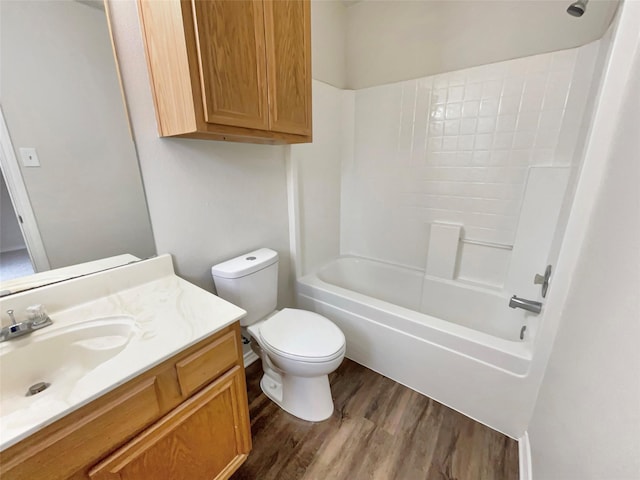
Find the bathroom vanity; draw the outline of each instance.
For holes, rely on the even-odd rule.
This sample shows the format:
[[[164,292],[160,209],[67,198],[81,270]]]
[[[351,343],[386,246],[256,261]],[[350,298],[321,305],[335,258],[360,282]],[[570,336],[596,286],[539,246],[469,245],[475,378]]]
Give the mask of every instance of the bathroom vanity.
[[[26,336],[0,344],[2,379],[0,419],[0,476],[4,479],[147,479],[151,478],[194,479],[228,478],[242,463],[251,449],[250,426],[238,319],[244,315],[243,310],[182,280],[174,274],[171,258],[167,255],[12,296],[1,301],[3,325],[7,308],[19,313],[36,300],[47,308],[55,324]],[[26,398],[24,386],[36,380],[51,382],[51,387]],[[23,353],[28,352],[30,362],[20,361]]]

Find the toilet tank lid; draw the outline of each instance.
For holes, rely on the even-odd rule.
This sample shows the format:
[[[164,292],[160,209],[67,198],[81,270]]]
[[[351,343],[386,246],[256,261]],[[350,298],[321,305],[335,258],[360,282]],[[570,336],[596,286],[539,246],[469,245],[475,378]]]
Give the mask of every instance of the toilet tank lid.
[[[244,254],[213,266],[211,269],[212,276],[231,279],[243,277],[272,265],[278,261],[278,252],[267,248],[262,248],[257,250]]]

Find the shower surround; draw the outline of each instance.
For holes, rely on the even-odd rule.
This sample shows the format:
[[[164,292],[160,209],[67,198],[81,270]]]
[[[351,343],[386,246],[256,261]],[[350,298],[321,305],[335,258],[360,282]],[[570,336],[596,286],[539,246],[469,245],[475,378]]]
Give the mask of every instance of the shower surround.
[[[449,73],[355,91],[354,156],[343,159],[341,234],[341,253],[361,256],[424,270],[429,246],[429,227],[434,221],[456,224],[463,226],[462,238],[479,243],[462,243],[456,274],[457,278],[497,287],[503,287],[510,259],[529,166],[572,166],[578,132],[588,93],[598,44],[591,44],[580,48],[522,58]]]
[[[507,308],[511,294],[540,301],[540,287],[531,281],[553,259],[562,235],[563,211],[568,211],[598,86],[610,39],[571,49],[349,92],[314,81],[314,144],[291,147],[290,182],[292,244],[296,253],[297,301],[300,307],[322,313],[340,326],[347,338],[347,357],[435,399],[517,439],[526,427],[546,360],[535,353],[549,340],[538,335],[545,316]],[[447,256],[450,268],[432,268]],[[437,232],[454,231],[448,239]]]

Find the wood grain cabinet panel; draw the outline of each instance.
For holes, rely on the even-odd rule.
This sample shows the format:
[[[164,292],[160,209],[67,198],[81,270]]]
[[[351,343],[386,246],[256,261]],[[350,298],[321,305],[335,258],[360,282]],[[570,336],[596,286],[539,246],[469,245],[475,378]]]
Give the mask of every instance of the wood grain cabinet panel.
[[[265,0],[265,28],[267,51],[267,58],[271,59],[268,65],[270,120],[270,129],[276,131],[311,135],[311,99],[309,93],[311,89],[310,18],[310,3],[296,0]]]
[[[229,0],[210,0],[208,1],[194,1],[193,7],[202,94],[204,107],[205,122],[267,130],[269,125],[264,34],[263,6],[261,1]]]
[[[91,480],[142,480],[166,478],[174,479],[209,480],[216,478],[226,478],[245,458],[251,447],[250,439],[247,435],[248,416],[244,388],[243,371],[239,366],[235,368],[183,404],[143,433],[108,457],[89,472]]]
[[[235,332],[230,332],[211,344],[201,349],[184,359],[176,363],[176,368],[178,380],[183,396],[188,396],[204,385],[210,382],[222,373],[240,361],[238,355],[238,340]]]
[[[139,14],[142,21],[143,38],[145,42],[146,55],[159,134],[165,136],[173,133],[195,131],[197,127],[197,107],[194,103],[194,98],[186,38],[184,34],[184,24],[175,20],[183,16],[180,2],[160,2],[140,1],[139,6]]]
[[[207,139],[279,144],[311,142],[311,83],[310,0],[138,0],[141,24],[160,136],[178,136]]]

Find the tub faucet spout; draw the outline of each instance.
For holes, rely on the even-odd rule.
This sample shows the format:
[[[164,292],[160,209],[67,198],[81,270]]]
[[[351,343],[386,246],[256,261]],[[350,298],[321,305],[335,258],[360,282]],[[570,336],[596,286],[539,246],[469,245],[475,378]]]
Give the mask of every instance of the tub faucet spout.
[[[542,307],[542,303],[540,302],[520,298],[513,294],[509,302],[509,308],[520,308],[535,314],[540,314]]]

